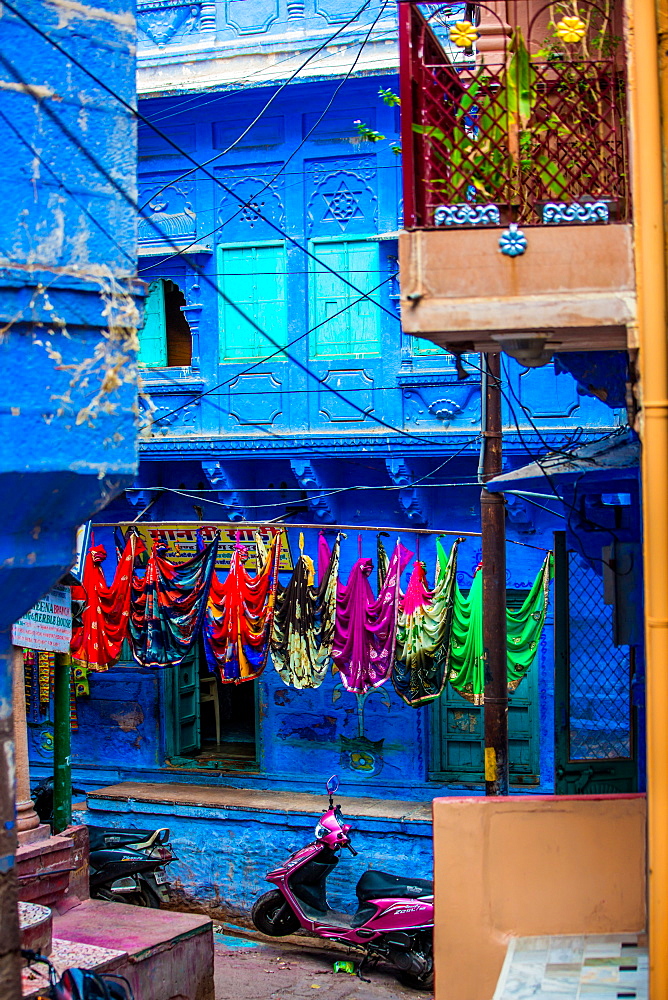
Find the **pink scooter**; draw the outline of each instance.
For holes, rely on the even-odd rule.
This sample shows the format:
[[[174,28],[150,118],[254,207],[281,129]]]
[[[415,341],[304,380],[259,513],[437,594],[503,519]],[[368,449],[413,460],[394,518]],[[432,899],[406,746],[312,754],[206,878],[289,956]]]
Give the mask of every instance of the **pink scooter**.
[[[344,823],[339,804],[334,808],[333,797],[339,786],[338,777],[332,776],[326,784],[330,806],[315,827],[315,842],[293,853],[282,866],[268,873],[265,878],[277,888],[262,895],[254,904],[251,915],[254,925],[266,935],[283,936],[302,928],[323,938],[332,939],[365,951],[358,971],[358,976],[367,962],[387,961],[394,967],[401,982],[415,989],[431,990],[433,985],[433,881],[401,877],[374,870],[365,871],[355,887],[359,906],[353,915],[331,911],[326,896],[326,880],[339,862],[338,852],[345,848],[356,855],[349,836],[350,826]]]

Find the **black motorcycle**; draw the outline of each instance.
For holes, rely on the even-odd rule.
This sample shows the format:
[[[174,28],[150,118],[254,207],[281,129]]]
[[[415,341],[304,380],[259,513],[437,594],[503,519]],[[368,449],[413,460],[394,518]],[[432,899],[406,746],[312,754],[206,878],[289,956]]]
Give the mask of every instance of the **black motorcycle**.
[[[90,893],[95,898],[113,900],[148,907],[159,908],[162,902],[169,902],[169,881],[164,867],[176,858],[169,843],[169,829],[146,830],[130,829],[121,830],[89,826],[90,856]]]
[[[169,842],[169,829],[163,828],[155,830],[137,829],[118,829],[89,826],[89,882],[91,897],[156,908],[169,901],[169,880],[165,870],[167,864],[176,859]],[[33,789],[32,796],[35,810],[42,822],[53,824],[53,779],[47,778]],[[86,794],[78,789],[73,789],[74,794]]]
[[[40,963],[46,965],[49,984],[45,992],[39,993],[42,1000],[134,1000],[134,995],[129,982],[125,977],[110,973],[96,973],[86,969],[74,968],[66,969],[61,977],[49,958],[31,950],[22,949],[21,956],[29,966]]]

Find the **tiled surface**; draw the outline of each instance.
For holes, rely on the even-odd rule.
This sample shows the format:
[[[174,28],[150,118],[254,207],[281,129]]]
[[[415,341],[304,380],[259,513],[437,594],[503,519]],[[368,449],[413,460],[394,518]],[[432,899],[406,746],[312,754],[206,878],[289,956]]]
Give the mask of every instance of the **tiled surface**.
[[[620,935],[529,937],[514,938],[510,943],[502,972],[494,996],[494,1000],[535,1000],[538,996],[552,1000],[648,1000],[648,978],[647,949],[635,934]]]
[[[68,941],[54,939],[50,958],[59,975],[67,968],[73,967],[102,970],[114,964],[116,960],[124,959],[126,952]],[[46,965],[40,964],[23,969],[22,975],[23,997],[28,998],[36,996],[38,990],[48,984],[48,974]]]

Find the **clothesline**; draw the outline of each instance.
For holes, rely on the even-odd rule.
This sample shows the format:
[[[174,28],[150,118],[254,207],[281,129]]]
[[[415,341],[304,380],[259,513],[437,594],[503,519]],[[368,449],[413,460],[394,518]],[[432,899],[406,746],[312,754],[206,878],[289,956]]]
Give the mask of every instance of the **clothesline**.
[[[236,529],[274,527],[281,528],[312,529],[320,531],[332,531],[347,530],[397,533],[399,535],[407,533],[421,535],[450,536],[463,538],[472,537],[482,538],[482,532],[391,526],[375,526],[344,524],[323,524],[263,521],[239,521],[235,522],[217,521],[170,521],[159,522],[140,522],[134,521],[100,522],[93,523],[92,528],[124,528],[141,525],[145,527],[159,529],[165,524],[178,524],[187,527],[201,527],[207,524],[224,529]],[[552,549],[507,538],[508,543],[530,548],[543,552],[548,552]]]
[[[300,539],[300,555],[287,587],[278,581],[282,532],[276,525],[269,545],[257,532],[258,567],[254,576],[244,566],[249,547],[237,540],[226,578],[219,577],[215,569],[220,538],[206,542],[198,530],[196,555],[178,565],[166,558],[167,542],[157,537],[149,548],[136,532],[127,532],[112,584],[107,586],[102,566],[107,553],[102,545],[93,546],[86,555],[82,584],[73,589],[73,598],[82,602],[81,625],[72,632],[71,657],[85,678],[88,670],[105,670],[116,662],[128,632],[134,658],[145,668],[180,664],[202,634],[209,668],[218,671],[222,684],[254,680],[264,671],[271,650],[275,667],[286,685],[297,688],[319,688],[331,666],[347,690],[360,695],[391,680],[404,702],[416,708],[438,697],[448,682],[466,699],[479,703],[484,696],[483,604],[482,573],[476,572],[467,598],[457,586],[457,553],[463,537],[455,539],[449,558],[438,538],[434,588],[428,588],[425,563],[416,559],[405,596],[400,589],[400,578],[414,554],[397,539],[391,557],[385,550],[381,535],[377,534],[377,594],[369,584],[374,562],[360,553],[345,582],[339,577],[340,532],[332,549],[323,533],[319,533],[317,562],[304,552],[303,534]],[[534,658],[545,619],[553,559],[549,552],[520,611],[507,613],[508,687],[512,690],[522,680]],[[137,555],[149,555],[142,576],[135,573]]]

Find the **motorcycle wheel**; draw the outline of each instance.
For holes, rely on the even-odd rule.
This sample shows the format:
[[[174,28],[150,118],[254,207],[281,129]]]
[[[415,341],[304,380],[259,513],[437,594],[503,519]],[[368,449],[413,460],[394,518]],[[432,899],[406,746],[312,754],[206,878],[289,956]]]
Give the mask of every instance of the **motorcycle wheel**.
[[[273,890],[262,895],[254,904],[251,911],[251,918],[254,925],[261,932],[269,936],[284,936],[295,932],[300,926],[299,921],[279,891]]]
[[[434,983],[434,975],[433,970],[422,976],[418,976],[412,973],[402,972],[397,972],[397,979],[404,985],[410,988],[421,991],[432,991]]]
[[[404,985],[415,990],[426,991],[432,991],[434,984],[433,957],[433,944],[431,940],[423,945],[422,951],[423,957],[428,959],[429,967],[428,971],[419,975],[414,973],[400,970],[396,970],[396,974],[399,981]]]

